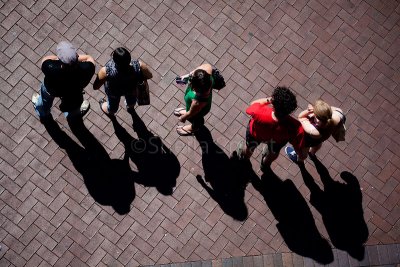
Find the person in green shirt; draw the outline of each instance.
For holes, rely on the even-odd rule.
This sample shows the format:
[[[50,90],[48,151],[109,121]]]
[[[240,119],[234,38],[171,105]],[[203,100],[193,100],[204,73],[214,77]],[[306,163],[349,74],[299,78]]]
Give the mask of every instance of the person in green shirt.
[[[187,120],[192,123],[182,126],[178,126],[176,130],[179,135],[184,136],[193,135],[200,127],[204,125],[204,116],[211,110],[212,96],[212,84],[213,86],[212,67],[210,64],[203,64],[197,68],[188,75],[182,76],[181,79],[189,79],[188,85],[186,89],[184,99],[186,104],[186,108],[178,108],[174,110],[174,114],[179,117],[179,121],[184,123]]]

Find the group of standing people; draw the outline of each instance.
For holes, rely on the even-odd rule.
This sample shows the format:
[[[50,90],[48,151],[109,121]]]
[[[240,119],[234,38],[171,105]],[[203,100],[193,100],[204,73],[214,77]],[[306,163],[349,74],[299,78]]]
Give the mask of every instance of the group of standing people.
[[[58,44],[56,50],[58,55],[51,55],[43,58],[41,67],[45,76],[40,89],[40,94],[35,93],[32,98],[35,110],[42,122],[51,119],[51,107],[56,96],[61,99],[60,109],[69,120],[78,117],[83,117],[89,110],[90,104],[87,100],[83,100],[84,89],[89,83],[95,72],[95,63],[93,58],[89,55],[78,55],[76,48],[69,42],[63,41]],[[107,100],[103,99],[99,100],[100,109],[108,116],[114,116],[118,109],[121,97],[124,96],[128,112],[134,112],[134,107],[137,101],[136,90],[137,84],[142,81],[152,78],[152,74],[147,65],[139,60],[132,60],[129,51],[122,47],[119,47],[112,52],[110,60],[100,69],[93,85],[93,90],[99,90],[103,84]]]
[[[259,99],[252,102],[245,112],[251,116],[247,127],[245,142],[240,143],[233,155],[241,159],[250,158],[257,146],[264,142],[266,145],[262,152],[261,165],[262,170],[269,168],[271,164],[278,156],[280,151],[288,142],[292,144],[284,149],[291,160],[300,164],[306,159],[309,153],[312,157],[321,148],[322,142],[326,140],[344,123],[345,117],[339,108],[332,107],[322,100],[317,100],[314,105],[308,104],[308,108],[300,113],[297,120],[290,115],[297,109],[296,97],[290,89],[281,86],[275,88],[271,97]],[[41,68],[45,76],[40,88],[40,94],[35,93],[32,98],[35,110],[43,123],[52,118],[50,112],[55,96],[61,99],[60,109],[68,119],[85,116],[90,107],[90,103],[83,99],[84,88],[88,85],[95,72],[95,61],[90,55],[78,55],[76,48],[70,42],[62,41],[57,46],[57,55],[43,57]],[[125,104],[129,113],[135,112],[134,106],[137,102],[137,87],[139,83],[152,78],[152,74],[149,68],[145,63],[138,60],[133,60],[129,51],[125,48],[119,47],[112,52],[110,60],[99,71],[93,85],[93,90],[98,90],[104,85],[107,100],[103,99],[99,100],[100,109],[108,116],[114,116],[118,109],[121,97],[125,96]],[[182,123],[188,121],[191,123],[176,128],[177,133],[182,136],[194,135],[204,124],[204,117],[211,111],[213,84],[214,86],[213,67],[209,64],[203,64],[188,74],[179,77],[179,81],[186,81],[187,85],[184,97],[186,106],[175,108],[174,113]]]
[[[257,146],[263,143],[267,143],[262,152],[261,163],[261,170],[265,171],[278,156],[281,149],[289,142],[293,146],[288,146],[284,149],[287,155],[294,163],[302,164],[308,155],[313,156],[321,147],[323,142],[329,138],[332,134],[336,133],[345,122],[345,117],[341,109],[336,107],[332,107],[321,99],[317,100],[314,105],[309,104],[308,109],[303,111],[299,115],[297,120],[290,115],[297,107],[297,103],[296,96],[287,87],[278,87],[274,89],[272,96],[268,98],[264,98],[253,101],[246,111],[251,117],[247,127],[245,143],[241,142],[234,153],[239,159],[250,158]]]

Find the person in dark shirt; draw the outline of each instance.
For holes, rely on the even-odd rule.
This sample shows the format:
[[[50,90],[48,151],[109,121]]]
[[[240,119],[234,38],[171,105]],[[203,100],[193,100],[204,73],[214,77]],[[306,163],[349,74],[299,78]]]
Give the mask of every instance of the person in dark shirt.
[[[45,76],[40,89],[40,94],[35,93],[32,98],[35,110],[42,121],[51,117],[51,108],[55,97],[61,97],[60,109],[68,119],[78,115],[83,116],[88,112],[90,105],[88,101],[83,99],[83,90],[89,83],[95,71],[94,59],[88,55],[78,55],[74,46],[70,43],[66,41],[62,41],[57,46],[57,56],[53,55],[47,56],[43,58],[41,68]]]
[[[118,110],[121,96],[125,96],[125,102],[128,112],[134,112],[134,107],[137,101],[136,88],[139,82],[146,80],[151,79],[153,76],[148,66],[143,62],[139,60],[133,60],[129,51],[123,47],[119,47],[112,52],[112,58],[107,62],[105,66],[100,69],[93,85],[94,90],[99,90],[103,84],[107,96],[107,100],[103,99],[99,100],[100,107],[103,112],[109,116],[114,116]]]

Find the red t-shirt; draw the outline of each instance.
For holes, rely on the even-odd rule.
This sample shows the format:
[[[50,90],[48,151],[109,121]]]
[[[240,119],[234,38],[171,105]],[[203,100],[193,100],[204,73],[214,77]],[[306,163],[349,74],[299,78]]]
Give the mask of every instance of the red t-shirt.
[[[250,130],[250,134],[258,141],[263,142],[270,141],[271,139],[278,143],[285,143],[289,141],[297,150],[302,144],[304,136],[304,131],[299,121],[288,115],[285,119],[279,121],[275,120],[272,116],[273,109],[271,105],[267,103],[264,104],[256,103],[247,108],[246,111],[247,114],[251,115],[250,125],[249,126]]]

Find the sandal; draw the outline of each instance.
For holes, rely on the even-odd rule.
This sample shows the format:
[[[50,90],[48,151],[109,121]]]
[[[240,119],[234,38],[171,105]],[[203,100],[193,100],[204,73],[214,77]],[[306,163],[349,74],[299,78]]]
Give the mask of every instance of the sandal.
[[[191,130],[193,131],[188,131],[183,128],[185,126],[178,126],[176,129],[178,134],[181,136],[190,136],[194,135],[195,131]]]
[[[107,103],[107,101],[103,98],[98,101],[98,102],[100,106],[100,110],[105,114],[110,117],[114,116],[114,114],[110,114],[109,112],[104,111],[103,106],[104,103]]]
[[[175,109],[174,110],[173,114],[176,116],[178,116],[178,117],[182,115],[180,112],[186,109],[182,107],[180,107]]]

